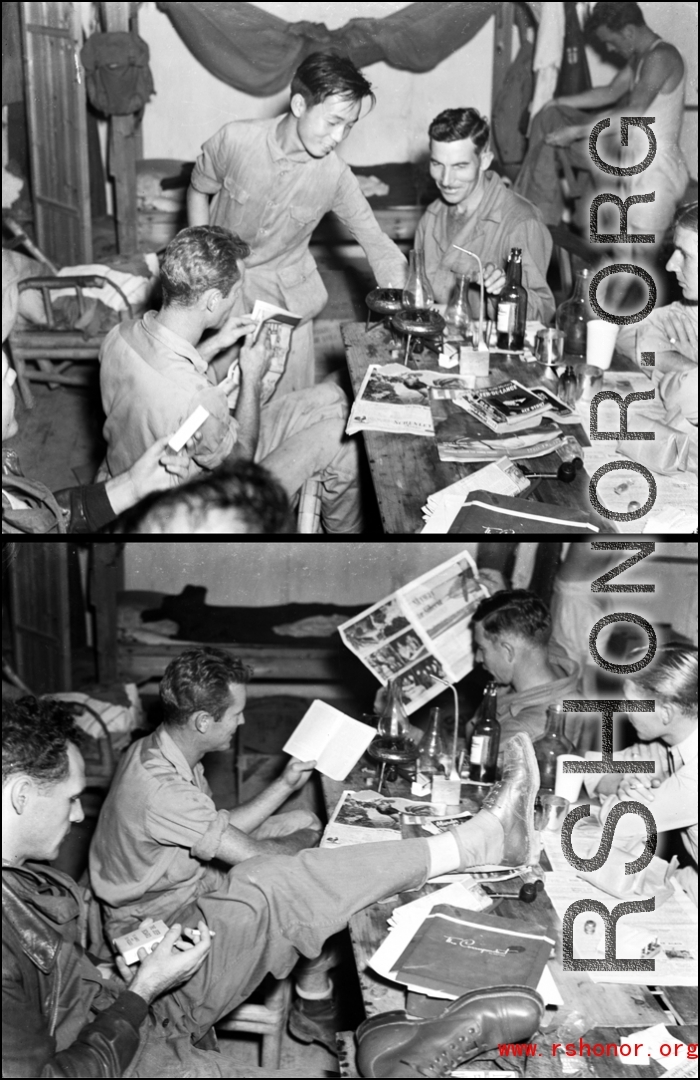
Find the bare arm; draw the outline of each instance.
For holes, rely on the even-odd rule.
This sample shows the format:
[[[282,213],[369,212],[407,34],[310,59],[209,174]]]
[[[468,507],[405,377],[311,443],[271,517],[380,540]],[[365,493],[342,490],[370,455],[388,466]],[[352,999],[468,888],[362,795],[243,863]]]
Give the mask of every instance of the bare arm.
[[[187,192],[187,200],[188,226],[208,225],[210,220],[210,212],[209,207],[210,199],[210,195],[198,191],[190,185]]]
[[[243,833],[250,833],[270,817],[289,797],[306,783],[314,769],[315,761],[300,762],[297,758],[292,758],[281,775],[266,789],[248,802],[228,811],[230,824]]]
[[[271,839],[255,839],[231,825],[223,835],[216,853],[216,858],[232,866],[247,859],[264,855],[294,854],[316,844],[319,836],[314,829],[304,829],[287,836]]]
[[[643,62],[639,80],[623,102],[624,93],[618,98],[613,98],[607,103],[618,105],[614,111],[607,110],[595,116],[591,116],[584,124],[572,126],[564,130],[570,133],[567,143],[576,138],[588,138],[592,127],[601,120],[606,118],[610,120],[610,128],[615,131],[622,114],[630,116],[643,115],[674,71],[674,56],[665,50],[659,49],[649,53]],[[626,71],[632,70],[625,68],[610,86],[610,90]],[[557,133],[553,133],[547,141],[555,145]],[[573,104],[573,97],[559,100],[567,104]]]
[[[254,460],[259,435],[262,383],[268,362],[266,355],[265,337],[261,333],[255,345],[246,345],[241,349],[240,356],[241,387],[234,414],[239,426],[239,436],[230,460]]]
[[[633,80],[633,72],[631,66],[625,66],[608,85],[592,88],[579,94],[563,96],[556,99],[551,103],[583,109],[603,108],[608,105],[616,103],[630,90]]]

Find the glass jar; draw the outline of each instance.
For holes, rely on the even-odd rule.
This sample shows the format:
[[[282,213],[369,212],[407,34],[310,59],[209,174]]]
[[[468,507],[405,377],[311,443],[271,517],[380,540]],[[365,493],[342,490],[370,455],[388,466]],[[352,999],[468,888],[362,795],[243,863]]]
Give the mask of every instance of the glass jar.
[[[590,279],[590,271],[585,268],[576,273],[573,292],[570,298],[558,306],[556,313],[556,327],[564,332],[564,355],[585,362],[587,342],[587,323],[591,317],[588,294]]]
[[[469,280],[466,274],[456,274],[454,284],[452,288],[445,313],[446,333],[448,340],[466,340],[471,337],[471,322],[468,303]]]
[[[576,370],[573,365],[567,365],[558,379],[557,388],[559,397],[566,405],[575,410],[579,398],[580,390],[578,378]]]
[[[445,773],[445,761],[446,755],[440,709],[436,707],[431,710],[429,726],[420,743],[417,764],[418,771],[426,776]]]
[[[398,740],[406,739],[413,743],[410,734],[410,727],[402,695],[402,681],[400,677],[390,681],[387,688],[386,703],[378,721],[378,734],[381,739]]]
[[[409,267],[407,279],[404,287],[402,296],[404,308],[424,310],[434,303],[434,295],[425,268],[423,251],[414,250],[409,253]]]
[[[554,791],[556,778],[557,756],[564,754],[575,754],[575,748],[564,732],[564,726],[565,714],[562,706],[553,704],[547,708],[547,724],[544,734],[532,742],[537,760],[540,773],[540,790]]]

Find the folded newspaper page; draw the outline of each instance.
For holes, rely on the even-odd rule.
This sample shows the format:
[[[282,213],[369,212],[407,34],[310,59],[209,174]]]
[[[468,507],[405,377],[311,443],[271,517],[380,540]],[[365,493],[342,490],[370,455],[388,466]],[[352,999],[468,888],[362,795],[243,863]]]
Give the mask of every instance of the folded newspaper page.
[[[466,389],[466,382],[457,376],[446,376],[440,372],[411,370],[400,364],[369,365],[351,412],[346,431],[349,436],[361,430],[369,430],[427,436],[434,435],[429,398],[430,388],[441,388]]]
[[[464,551],[395,592],[338,628],[344,644],[356,655],[384,686],[401,675],[404,706],[409,715],[443,691],[446,683],[454,683],[463,678],[473,667],[470,626],[472,614],[478,604],[488,593],[478,578],[478,571],[469,553]]]

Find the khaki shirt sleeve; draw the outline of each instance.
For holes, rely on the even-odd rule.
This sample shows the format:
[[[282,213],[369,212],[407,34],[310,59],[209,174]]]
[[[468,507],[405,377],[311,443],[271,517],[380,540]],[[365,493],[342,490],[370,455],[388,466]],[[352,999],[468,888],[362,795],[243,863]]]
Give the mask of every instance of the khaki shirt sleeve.
[[[204,792],[184,779],[176,778],[165,783],[157,790],[157,796],[149,804],[146,815],[146,827],[152,839],[162,845],[193,849],[199,845],[219,816],[212,799]]]
[[[202,145],[202,151],[195,164],[190,183],[195,190],[208,194],[215,194],[219,191],[228,172],[228,165],[230,136],[227,136],[227,128],[222,128],[219,132]]]
[[[362,193],[357,179],[348,167],[344,167],[336,191],[332,209],[357,240],[364,250],[379,286],[400,288],[404,285],[407,269],[407,261],[397,246],[381,229],[367,200]]]
[[[211,414],[200,429],[201,439],[193,456],[193,460],[202,468],[211,470],[217,467],[231,454],[238,439],[239,424],[229,412],[227,399],[216,387],[212,386],[193,396],[188,405],[187,416],[191,415],[200,404]]]
[[[696,368],[687,370],[669,372],[665,374],[655,373],[655,380],[658,379],[658,385],[659,395],[662,403],[670,415],[678,412],[696,426],[698,422],[698,372]]]

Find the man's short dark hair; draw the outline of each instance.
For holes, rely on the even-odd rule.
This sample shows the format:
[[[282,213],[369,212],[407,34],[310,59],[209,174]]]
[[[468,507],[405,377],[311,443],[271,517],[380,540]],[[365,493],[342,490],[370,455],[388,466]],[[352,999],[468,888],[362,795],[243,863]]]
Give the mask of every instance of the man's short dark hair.
[[[674,228],[683,228],[698,233],[698,201],[679,206],[674,216],[673,225]]]
[[[291,85],[291,95],[301,94],[308,107],[317,105],[329,97],[337,95],[350,101],[356,102],[369,98],[374,106],[376,100],[371,84],[349,59],[338,54],[317,52],[309,55],[295,71]]]
[[[643,13],[638,4],[634,2],[598,2],[594,7],[586,23],[585,30],[585,36],[590,41],[597,42],[597,30],[602,27],[614,32],[619,32],[629,25],[638,26],[646,25]]]
[[[14,701],[3,702],[2,737],[2,774],[3,784],[12,774],[21,773],[30,776],[41,786],[48,786],[66,779],[69,773],[68,744],[72,743],[79,749],[85,746],[87,739],[85,732],[77,725],[69,707],[48,697],[39,699],[27,695]]]
[[[548,642],[551,632],[551,616],[548,608],[536,594],[527,590],[503,590],[481,601],[473,613],[472,622],[481,624],[485,633],[493,639],[505,633],[513,633],[539,645],[544,645]]]
[[[251,248],[230,230],[217,226],[196,226],[181,230],[167,247],[163,259],[160,272],[164,307],[172,305],[189,306],[194,304],[210,289],[218,289],[226,297],[241,275],[236,261],[250,256]]]
[[[449,142],[460,141],[468,138],[472,140],[479,154],[488,145],[490,134],[489,120],[473,108],[446,109],[431,122],[429,129],[429,136],[431,140],[438,142]]]
[[[250,462],[238,462],[231,465],[224,465],[181,486],[148,496],[120,518],[116,531],[123,533],[147,533],[153,530],[166,532],[178,512],[183,511],[193,532],[214,512],[230,514],[231,529],[223,531],[239,534],[282,534],[294,532],[288,498],[280,483],[264,468]]]
[[[229,706],[229,688],[231,684],[246,684],[251,676],[250,669],[236,657],[217,648],[207,646],[185,651],[169,664],[160,683],[160,696],[163,707],[164,722],[173,726],[184,726],[191,715],[199,711],[208,712],[217,722]]]

